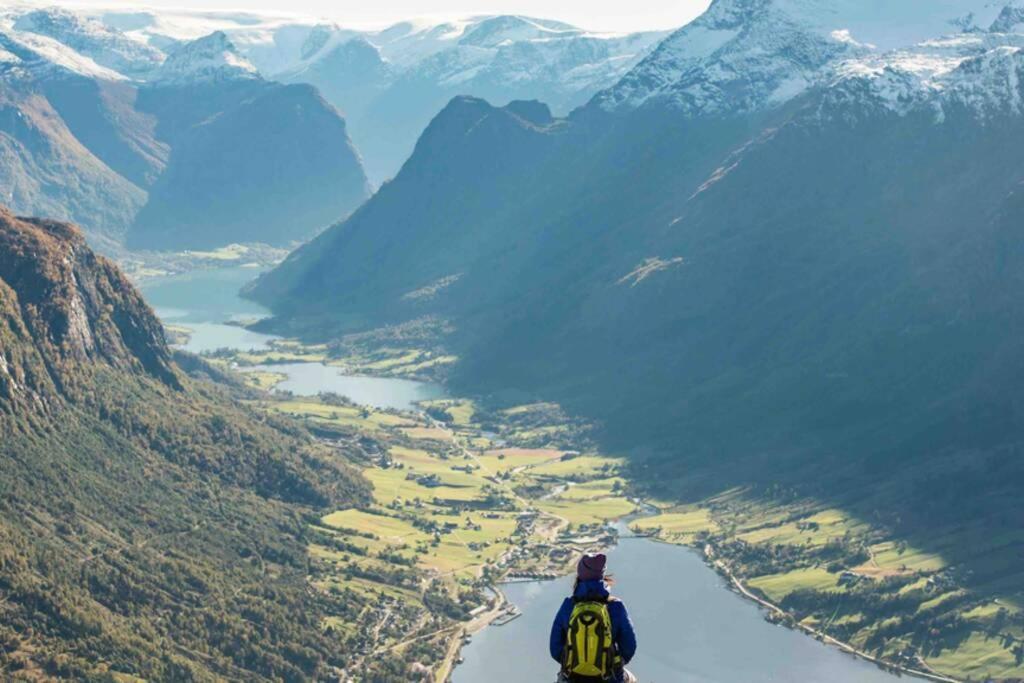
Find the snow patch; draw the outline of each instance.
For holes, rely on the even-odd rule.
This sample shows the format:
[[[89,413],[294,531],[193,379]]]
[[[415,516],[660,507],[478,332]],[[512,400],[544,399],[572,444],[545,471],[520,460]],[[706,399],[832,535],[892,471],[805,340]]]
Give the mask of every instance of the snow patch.
[[[5,71],[7,75],[22,78],[37,78],[62,71],[68,72],[87,77],[111,81],[128,80],[123,75],[100,65],[90,58],[75,51],[52,38],[34,33],[12,31],[0,33],[0,50],[9,55],[0,61],[8,67]]]
[[[152,80],[163,83],[178,84],[215,81],[258,78],[258,72],[255,66],[240,54],[225,33],[219,31],[189,43],[171,53]]]

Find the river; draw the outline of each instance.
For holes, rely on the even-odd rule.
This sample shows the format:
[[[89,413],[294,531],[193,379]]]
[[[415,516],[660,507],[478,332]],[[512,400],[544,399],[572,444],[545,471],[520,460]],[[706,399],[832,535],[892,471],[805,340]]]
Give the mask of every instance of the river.
[[[729,590],[724,580],[708,567],[694,550],[638,538],[626,538],[610,553],[610,569],[618,580],[614,591],[627,603],[638,633],[639,653],[631,668],[643,683],[892,683],[894,677],[861,660],[855,659],[804,635],[766,622],[758,608]],[[453,683],[548,683],[554,680],[557,667],[547,656],[547,642],[552,616],[570,588],[570,580],[518,583],[503,587],[507,596],[523,613],[508,625],[487,627],[463,650],[464,662],[454,670]],[[196,353],[224,347],[243,349],[265,348],[273,336],[253,333],[229,322],[264,317],[266,310],[237,296],[238,290],[259,272],[250,268],[229,267],[146,281],[141,290],[165,323],[191,328],[193,333],[185,348]],[[443,396],[443,387],[404,380],[347,376],[319,363],[266,366],[289,377],[280,387],[309,396],[326,390],[346,395],[358,403],[382,407],[409,408],[418,400]]]

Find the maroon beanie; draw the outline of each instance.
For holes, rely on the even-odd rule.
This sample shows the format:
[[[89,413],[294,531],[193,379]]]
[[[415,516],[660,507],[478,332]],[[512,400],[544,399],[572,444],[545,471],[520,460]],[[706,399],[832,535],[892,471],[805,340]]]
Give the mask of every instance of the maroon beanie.
[[[577,566],[577,578],[582,581],[599,580],[603,580],[607,557],[603,554],[586,554],[580,560]]]

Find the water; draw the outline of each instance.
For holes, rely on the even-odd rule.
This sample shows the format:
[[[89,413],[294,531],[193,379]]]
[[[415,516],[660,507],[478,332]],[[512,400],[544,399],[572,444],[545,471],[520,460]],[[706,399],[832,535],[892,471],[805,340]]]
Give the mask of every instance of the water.
[[[234,266],[148,280],[142,287],[143,295],[165,323],[189,328],[192,336],[182,348],[195,354],[225,348],[247,351],[267,349],[275,336],[253,332],[231,322],[261,319],[270,313],[260,305],[241,298],[238,294],[241,288],[259,274],[257,269]],[[261,366],[250,369],[282,373],[289,377],[277,387],[301,395],[313,395],[327,391],[346,396],[357,403],[374,407],[413,410],[417,401],[443,397],[445,393],[441,385],[399,379],[344,375],[336,368],[319,363],[293,363]]]
[[[295,363],[258,366],[251,369],[288,374],[288,379],[277,385],[278,389],[291,391],[300,395],[314,395],[320,392],[333,392],[347,397],[358,404],[402,410],[414,410],[418,401],[445,397],[445,391],[440,385],[403,379],[344,375],[336,368],[317,363]]]
[[[260,273],[257,269],[234,266],[153,279],[143,283],[142,290],[148,302],[166,324],[186,326],[191,330],[190,338],[184,349],[196,354],[223,348],[243,350],[264,350],[275,336],[250,331],[238,325],[225,324],[229,322],[249,321],[266,317],[269,313],[265,308],[238,295],[240,289]]]
[[[798,632],[769,624],[753,604],[728,590],[724,581],[706,565],[695,550],[639,538],[627,538],[609,555],[609,569],[616,577],[615,593],[626,603],[638,634],[639,649],[631,668],[641,683],[893,683],[895,677]],[[553,616],[571,588],[571,579],[509,584],[503,590],[523,615],[505,626],[491,626],[478,633],[462,652],[465,662],[454,670],[453,683],[553,683],[559,666],[548,656],[548,640]]]

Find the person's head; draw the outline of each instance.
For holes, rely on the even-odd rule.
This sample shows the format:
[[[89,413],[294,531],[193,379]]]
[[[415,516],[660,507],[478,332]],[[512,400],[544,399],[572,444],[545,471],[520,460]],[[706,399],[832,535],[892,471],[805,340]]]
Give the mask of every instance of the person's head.
[[[607,562],[607,557],[603,554],[599,553],[597,554],[587,554],[583,555],[577,564],[577,570],[574,585],[577,586],[582,582],[589,581],[604,581],[610,585],[613,581],[611,575],[605,573]]]

